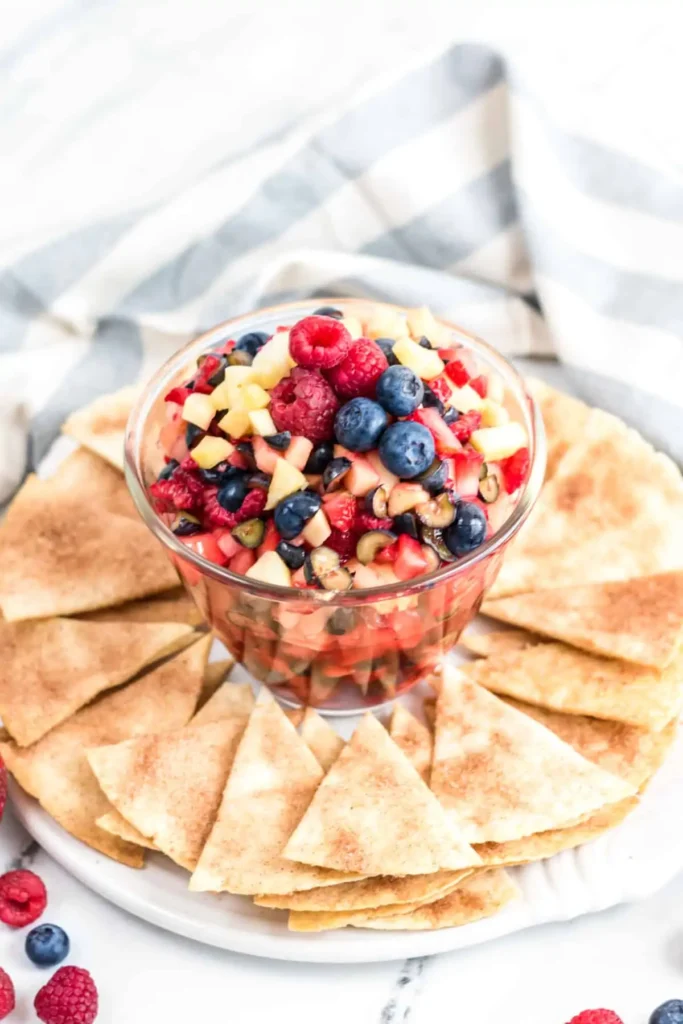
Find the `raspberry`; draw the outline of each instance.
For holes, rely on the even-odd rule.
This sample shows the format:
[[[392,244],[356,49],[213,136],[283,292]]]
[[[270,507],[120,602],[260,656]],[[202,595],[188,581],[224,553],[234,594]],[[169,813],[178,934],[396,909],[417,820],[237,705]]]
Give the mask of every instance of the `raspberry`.
[[[38,1018],[46,1024],[92,1024],[98,1014],[98,993],[94,982],[88,971],[77,967],[67,966],[59,969],[45,986],[39,990],[33,1002]]]
[[[454,422],[449,426],[456,439],[463,443],[468,440],[472,432],[480,427],[481,423],[481,414],[475,410],[471,410],[463,414]]]
[[[341,363],[348,353],[351,343],[350,333],[340,321],[329,317],[312,315],[301,320],[291,329],[289,341],[290,353],[295,362],[305,368],[329,369]]]
[[[334,435],[334,419],[339,407],[339,403],[330,385],[319,371],[297,367],[293,369],[289,377],[283,379],[271,391],[270,411],[278,431],[288,430],[295,435],[303,435],[315,444],[321,441],[332,439]]]
[[[0,968],[0,1020],[4,1019],[15,1009],[15,992],[13,983],[10,977],[4,970]]]
[[[198,471],[198,466],[191,454],[188,454],[181,462],[179,468],[184,471],[192,473]]]
[[[357,532],[368,532],[374,530],[391,530],[393,526],[393,520],[390,518],[377,518],[366,512],[360,511],[357,516],[354,527]]]
[[[486,398],[488,389],[488,379],[483,375],[472,378],[469,382],[470,386],[477,392],[481,398]]]
[[[380,346],[370,339],[360,338],[354,343],[345,359],[337,366],[330,370],[327,375],[330,382],[339,396],[345,399],[349,399],[360,396],[374,398],[377,380],[388,367],[388,361]]]
[[[158,512],[169,512],[175,510],[194,510],[201,506],[203,497],[203,485],[198,479],[179,466],[174,472],[171,478],[167,480],[157,480],[150,488],[150,493],[154,500]]]
[[[207,525],[214,527],[223,527],[231,529],[245,520],[259,516],[264,509],[267,501],[267,492],[257,489],[249,491],[237,512],[230,512],[222,507],[217,500],[218,487],[205,488],[204,495],[204,517]]]
[[[470,381],[470,375],[461,360],[453,359],[446,364],[445,373],[453,382],[457,387],[461,387]]]
[[[511,494],[519,488],[525,479],[529,468],[530,458],[528,448],[522,447],[515,453],[507,458],[500,460],[499,465],[501,470],[506,491]]]
[[[572,1019],[568,1024],[624,1024],[619,1016],[611,1010],[601,1009],[583,1011]]]
[[[338,553],[341,564],[344,564],[351,558],[355,556],[357,540],[357,535],[353,532],[344,532],[334,528],[325,542],[325,546],[329,547]]]
[[[0,920],[12,927],[19,928],[30,924],[41,916],[47,904],[47,892],[41,879],[31,871],[25,870],[15,870],[0,876]]]

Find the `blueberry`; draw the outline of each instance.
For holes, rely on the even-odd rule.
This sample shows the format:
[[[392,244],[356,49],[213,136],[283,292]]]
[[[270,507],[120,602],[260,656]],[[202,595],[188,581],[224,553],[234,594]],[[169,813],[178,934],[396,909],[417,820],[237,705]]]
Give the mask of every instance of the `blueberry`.
[[[386,413],[378,403],[368,398],[356,397],[351,400],[341,407],[335,418],[335,432],[338,442],[351,451],[358,452],[366,452],[375,448],[380,436],[386,427],[388,421]]]
[[[424,348],[431,349],[432,347],[430,340],[426,336],[422,336],[419,340],[419,345]]]
[[[221,365],[208,380],[209,387],[216,387],[223,382],[225,375],[225,370],[228,364],[228,357],[224,354],[219,357],[221,361]]]
[[[460,415],[458,410],[453,407],[449,407],[443,415],[444,422],[449,425],[457,421]]]
[[[382,435],[379,444],[379,453],[381,461],[388,470],[403,479],[410,479],[425,471],[435,459],[435,447],[432,435],[428,429],[419,423],[408,421],[400,421],[389,426]]]
[[[245,473],[241,473],[230,478],[218,491],[216,496],[218,502],[222,508],[229,512],[236,512],[241,506],[248,492],[247,478]]]
[[[393,351],[393,347],[396,343],[395,339],[387,338],[375,338],[376,343],[382,350],[390,366],[395,365],[399,365],[399,362]]]
[[[408,367],[399,365],[389,367],[380,377],[376,386],[376,393],[377,401],[391,414],[395,416],[407,416],[420,406],[425,395],[425,388],[419,377]]]
[[[185,433],[185,440],[188,448],[191,449],[201,438],[205,432],[200,427],[188,422]]]
[[[304,472],[308,474],[318,475],[322,473],[333,457],[333,443],[330,441],[323,441],[314,447],[310,455],[304,468]]]
[[[430,408],[431,407],[436,408],[440,415],[443,416],[445,412],[445,406],[441,399],[433,392],[429,386],[425,385],[423,403],[426,408]]]
[[[649,1024],[683,1024],[683,1000],[673,999],[664,1003],[654,1010],[649,1019]]]
[[[158,478],[160,480],[168,480],[179,466],[179,462],[172,458],[160,472]]]
[[[462,556],[472,551],[481,545],[486,538],[487,524],[486,516],[478,506],[470,502],[464,501],[459,501],[456,506],[456,514],[453,523],[443,531],[443,538],[449,550],[458,557]]]
[[[299,546],[291,544],[283,540],[278,543],[276,550],[289,569],[295,571],[303,565],[306,555],[306,550],[303,545]]]
[[[220,487],[226,483],[232,478],[240,475],[243,471],[238,468],[233,466],[226,462],[222,462],[211,468],[200,469],[198,474],[203,483]]]
[[[64,960],[69,953],[70,945],[69,939],[65,931],[58,926],[51,924],[42,924],[32,929],[28,934],[25,941],[25,951],[30,960],[38,966],[45,967],[55,966]]]
[[[283,431],[278,433],[266,436],[263,438],[266,443],[275,450],[282,451],[286,450],[291,442],[291,431]]]
[[[301,533],[305,525],[321,507],[322,500],[319,494],[309,491],[298,491],[281,500],[276,507],[274,513],[274,521],[280,535],[284,540],[290,540],[297,536]]]
[[[344,313],[335,307],[328,306],[324,306],[314,310],[313,316],[327,316],[339,320],[343,319]]]
[[[235,346],[235,351],[243,351],[254,357],[257,353],[269,339],[268,333],[255,331],[244,334],[240,337]]]
[[[393,530],[397,535],[406,534],[416,540],[420,539],[418,528],[417,519],[413,513],[409,512],[405,512],[394,517]]]
[[[173,533],[177,536],[189,536],[203,532],[203,528],[198,520],[194,516],[188,515],[179,515],[174,522],[172,527]]]

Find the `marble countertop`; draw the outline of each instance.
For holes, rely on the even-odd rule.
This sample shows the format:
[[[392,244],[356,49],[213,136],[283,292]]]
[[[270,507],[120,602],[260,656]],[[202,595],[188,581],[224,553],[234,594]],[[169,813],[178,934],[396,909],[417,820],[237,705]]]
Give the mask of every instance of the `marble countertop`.
[[[91,970],[100,991],[100,1011],[96,1024],[217,1024],[224,1021],[239,1024],[299,1024],[427,1024],[447,1020],[485,1024],[563,1024],[583,1008],[603,1006],[615,1009],[627,1024],[647,1024],[651,1010],[666,999],[683,996],[683,874],[652,899],[560,925],[541,927],[468,950],[399,962],[362,965],[312,965],[263,960],[225,952],[168,934],[123,912],[87,890],[37,847],[8,810],[0,828],[0,870],[31,866],[48,886],[49,905],[43,920],[61,924],[71,936],[72,951],[68,962]],[[48,976],[29,963],[22,948],[26,929],[13,932],[0,924],[0,965],[13,977],[19,998],[11,1024],[34,1022],[33,997]]]

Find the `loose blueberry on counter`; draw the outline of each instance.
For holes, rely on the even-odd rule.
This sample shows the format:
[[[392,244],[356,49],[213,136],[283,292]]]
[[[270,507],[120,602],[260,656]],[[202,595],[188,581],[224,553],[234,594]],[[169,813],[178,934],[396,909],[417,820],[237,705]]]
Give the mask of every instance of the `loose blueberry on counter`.
[[[649,1019],[649,1024],[683,1024],[683,1000],[673,999],[664,1003],[654,1010]]]
[[[179,466],[179,462],[175,459],[171,459],[160,472],[158,476],[158,480],[168,480]]]
[[[218,490],[216,497],[218,502],[227,512],[237,512],[241,506],[248,492],[248,488],[246,474],[242,473],[231,478]]]
[[[469,553],[481,545],[485,539],[487,528],[486,516],[480,508],[473,503],[465,501],[458,501],[456,508],[455,519],[443,532],[443,538],[449,550],[454,554],[459,557]]]
[[[366,452],[375,448],[380,437],[387,425],[388,419],[384,408],[376,402],[370,399],[362,397],[357,397],[352,399],[340,408],[335,417],[335,434],[340,444],[351,451],[358,452]]]
[[[39,967],[52,967],[63,961],[69,953],[70,945],[69,939],[65,931],[58,926],[51,924],[42,924],[30,930],[25,941],[25,951],[30,960]]]
[[[201,439],[205,432],[204,430],[192,423],[188,423],[185,432],[185,442],[189,450]]]
[[[403,479],[411,479],[428,469],[435,457],[435,446],[431,432],[421,424],[410,421],[401,421],[390,425],[381,436],[378,447],[381,461],[388,470]]]
[[[257,353],[269,339],[268,333],[255,331],[246,333],[240,337],[235,346],[235,351],[243,351],[254,357]]]
[[[321,507],[322,500],[319,494],[309,491],[300,491],[283,498],[276,507],[274,513],[274,519],[275,525],[281,537],[285,540],[291,540],[302,532],[306,524]]]
[[[279,451],[285,451],[290,445],[292,436],[290,431],[283,431],[272,435],[264,436],[263,440],[272,448]]]
[[[299,546],[291,544],[283,540],[277,544],[276,551],[280,556],[290,570],[295,571],[303,566],[306,555],[306,550],[303,545]]]
[[[393,351],[393,347],[396,343],[396,339],[386,338],[375,339],[376,343],[382,350],[390,366],[395,365],[400,365],[398,360]]]
[[[323,441],[314,447],[308,459],[304,468],[304,473],[314,475],[322,474],[326,467],[333,457],[333,443],[330,441]]]
[[[328,306],[324,306],[314,310],[312,315],[317,316],[327,316],[339,320],[343,319],[344,315],[342,311],[334,307]]]
[[[388,368],[380,377],[376,386],[376,394],[377,400],[386,411],[395,416],[407,416],[420,406],[426,393],[425,387],[419,377],[409,367],[397,365]]]

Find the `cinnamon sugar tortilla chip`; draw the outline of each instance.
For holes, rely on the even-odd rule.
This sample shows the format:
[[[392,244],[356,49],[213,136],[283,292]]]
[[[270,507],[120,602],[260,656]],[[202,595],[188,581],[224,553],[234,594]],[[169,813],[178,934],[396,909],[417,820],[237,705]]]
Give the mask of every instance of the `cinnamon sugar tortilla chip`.
[[[441,869],[460,870],[477,864],[477,859],[455,826],[450,826],[440,805],[408,760],[377,720],[368,711],[322,782],[304,816],[285,847],[284,856],[290,860],[366,875],[409,875],[426,874]]]
[[[0,743],[0,753],[16,780],[65,830],[97,850],[116,860],[137,867],[142,865],[145,851],[98,828],[95,821],[112,808],[101,790],[87,760],[86,750],[94,746],[118,742],[138,736],[179,728],[191,718],[200,691],[211,638],[205,638],[135,682],[103,697],[74,715],[29,748],[20,748],[12,742]]]
[[[402,704],[395,704],[392,714],[389,729],[389,734],[402,751],[424,781],[428,784],[431,767],[433,744],[432,736],[428,728],[414,716]]]
[[[465,869],[461,871],[440,871],[429,874],[399,877],[391,876],[380,876],[352,882],[285,895],[256,897],[254,901],[257,905],[277,909],[289,909],[298,911],[321,912],[360,911],[379,907],[415,903],[438,898],[455,887],[471,874],[473,869]]]
[[[343,740],[327,722],[312,708],[307,708],[303,716],[300,735],[318,761],[324,772],[328,771],[345,745]]]
[[[464,647],[468,652],[483,657],[489,657],[525,649],[525,648],[542,642],[542,638],[526,630],[520,629],[506,629],[481,633],[468,632],[459,638],[458,643]],[[489,602],[494,605],[499,602]]]
[[[554,474],[560,461],[567,451],[581,440],[591,411],[590,407],[575,397],[555,389],[538,378],[527,378],[527,386],[539,405],[545,428],[547,447],[546,480],[550,480]]]
[[[635,788],[586,760],[555,734],[476,684],[462,673],[449,669],[444,674],[437,709],[431,789],[470,843],[503,842],[566,825],[603,807],[635,794]]]
[[[265,688],[260,694],[236,753],[217,817],[190,882],[192,891],[226,891],[248,895],[290,892],[348,880],[351,876],[291,862],[283,857],[282,852],[288,839],[307,808],[323,776],[323,772],[314,756]]]
[[[202,625],[203,619],[195,603],[183,588],[179,587],[158,597],[133,601],[118,606],[105,608],[77,616],[84,621],[109,622],[140,622],[144,623],[161,622],[179,622],[194,626]]]
[[[198,703],[195,718],[206,705],[222,687],[228,673],[234,665],[234,661],[229,658],[207,664],[202,689]],[[251,693],[251,687],[244,683],[244,689]],[[242,700],[248,699],[240,686],[240,690],[243,694]],[[247,705],[247,714],[252,706]]]
[[[248,717],[254,707],[254,698],[250,685],[227,682],[222,683],[206,701],[202,703],[206,689],[206,679],[200,700],[199,709],[193,719],[193,724],[206,724],[236,715]]]
[[[531,520],[510,546],[489,596],[500,597],[522,592],[627,579],[683,569],[683,480],[675,464],[666,456],[653,450],[639,435],[616,418],[598,410],[591,411],[580,441],[563,457],[552,479],[544,487]]]
[[[187,645],[195,635],[190,627],[175,623],[93,623],[64,618],[0,624],[0,713],[8,730],[19,745],[26,746],[33,743],[104,690],[113,688],[131,678],[148,665]]]
[[[285,715],[289,721],[293,724],[295,728],[299,727],[303,721],[305,709],[301,708],[285,708],[284,711]]]
[[[683,571],[608,583],[599,583],[533,592],[485,602],[482,612],[503,621],[565,642],[591,652],[662,669],[671,662],[679,650],[683,633]]]
[[[104,459],[119,470],[123,469],[125,429],[130,413],[139,393],[139,388],[130,386],[109,394],[102,395],[87,405],[71,414],[62,426],[62,432],[72,437]]]
[[[521,651],[486,659],[466,666],[464,670],[471,679],[490,690],[532,704],[569,714],[580,714],[619,721],[649,729],[661,729],[677,715],[683,705],[683,655],[678,655],[672,664],[662,671],[589,654],[559,643],[544,643]]]
[[[79,448],[73,452],[59,465],[54,474],[45,480],[62,493],[76,493],[85,505],[101,508],[113,513],[129,517],[138,522],[139,516],[123,476],[99,456],[85,448]]]
[[[98,828],[129,843],[154,851],[158,849],[154,843],[135,828],[116,810],[111,810],[95,820]]]
[[[409,913],[374,919],[370,918],[354,926],[378,930],[433,930],[441,928],[461,926],[498,913],[506,904],[519,897],[519,890],[508,875],[502,870],[476,872],[448,895],[434,902],[417,908]]]

